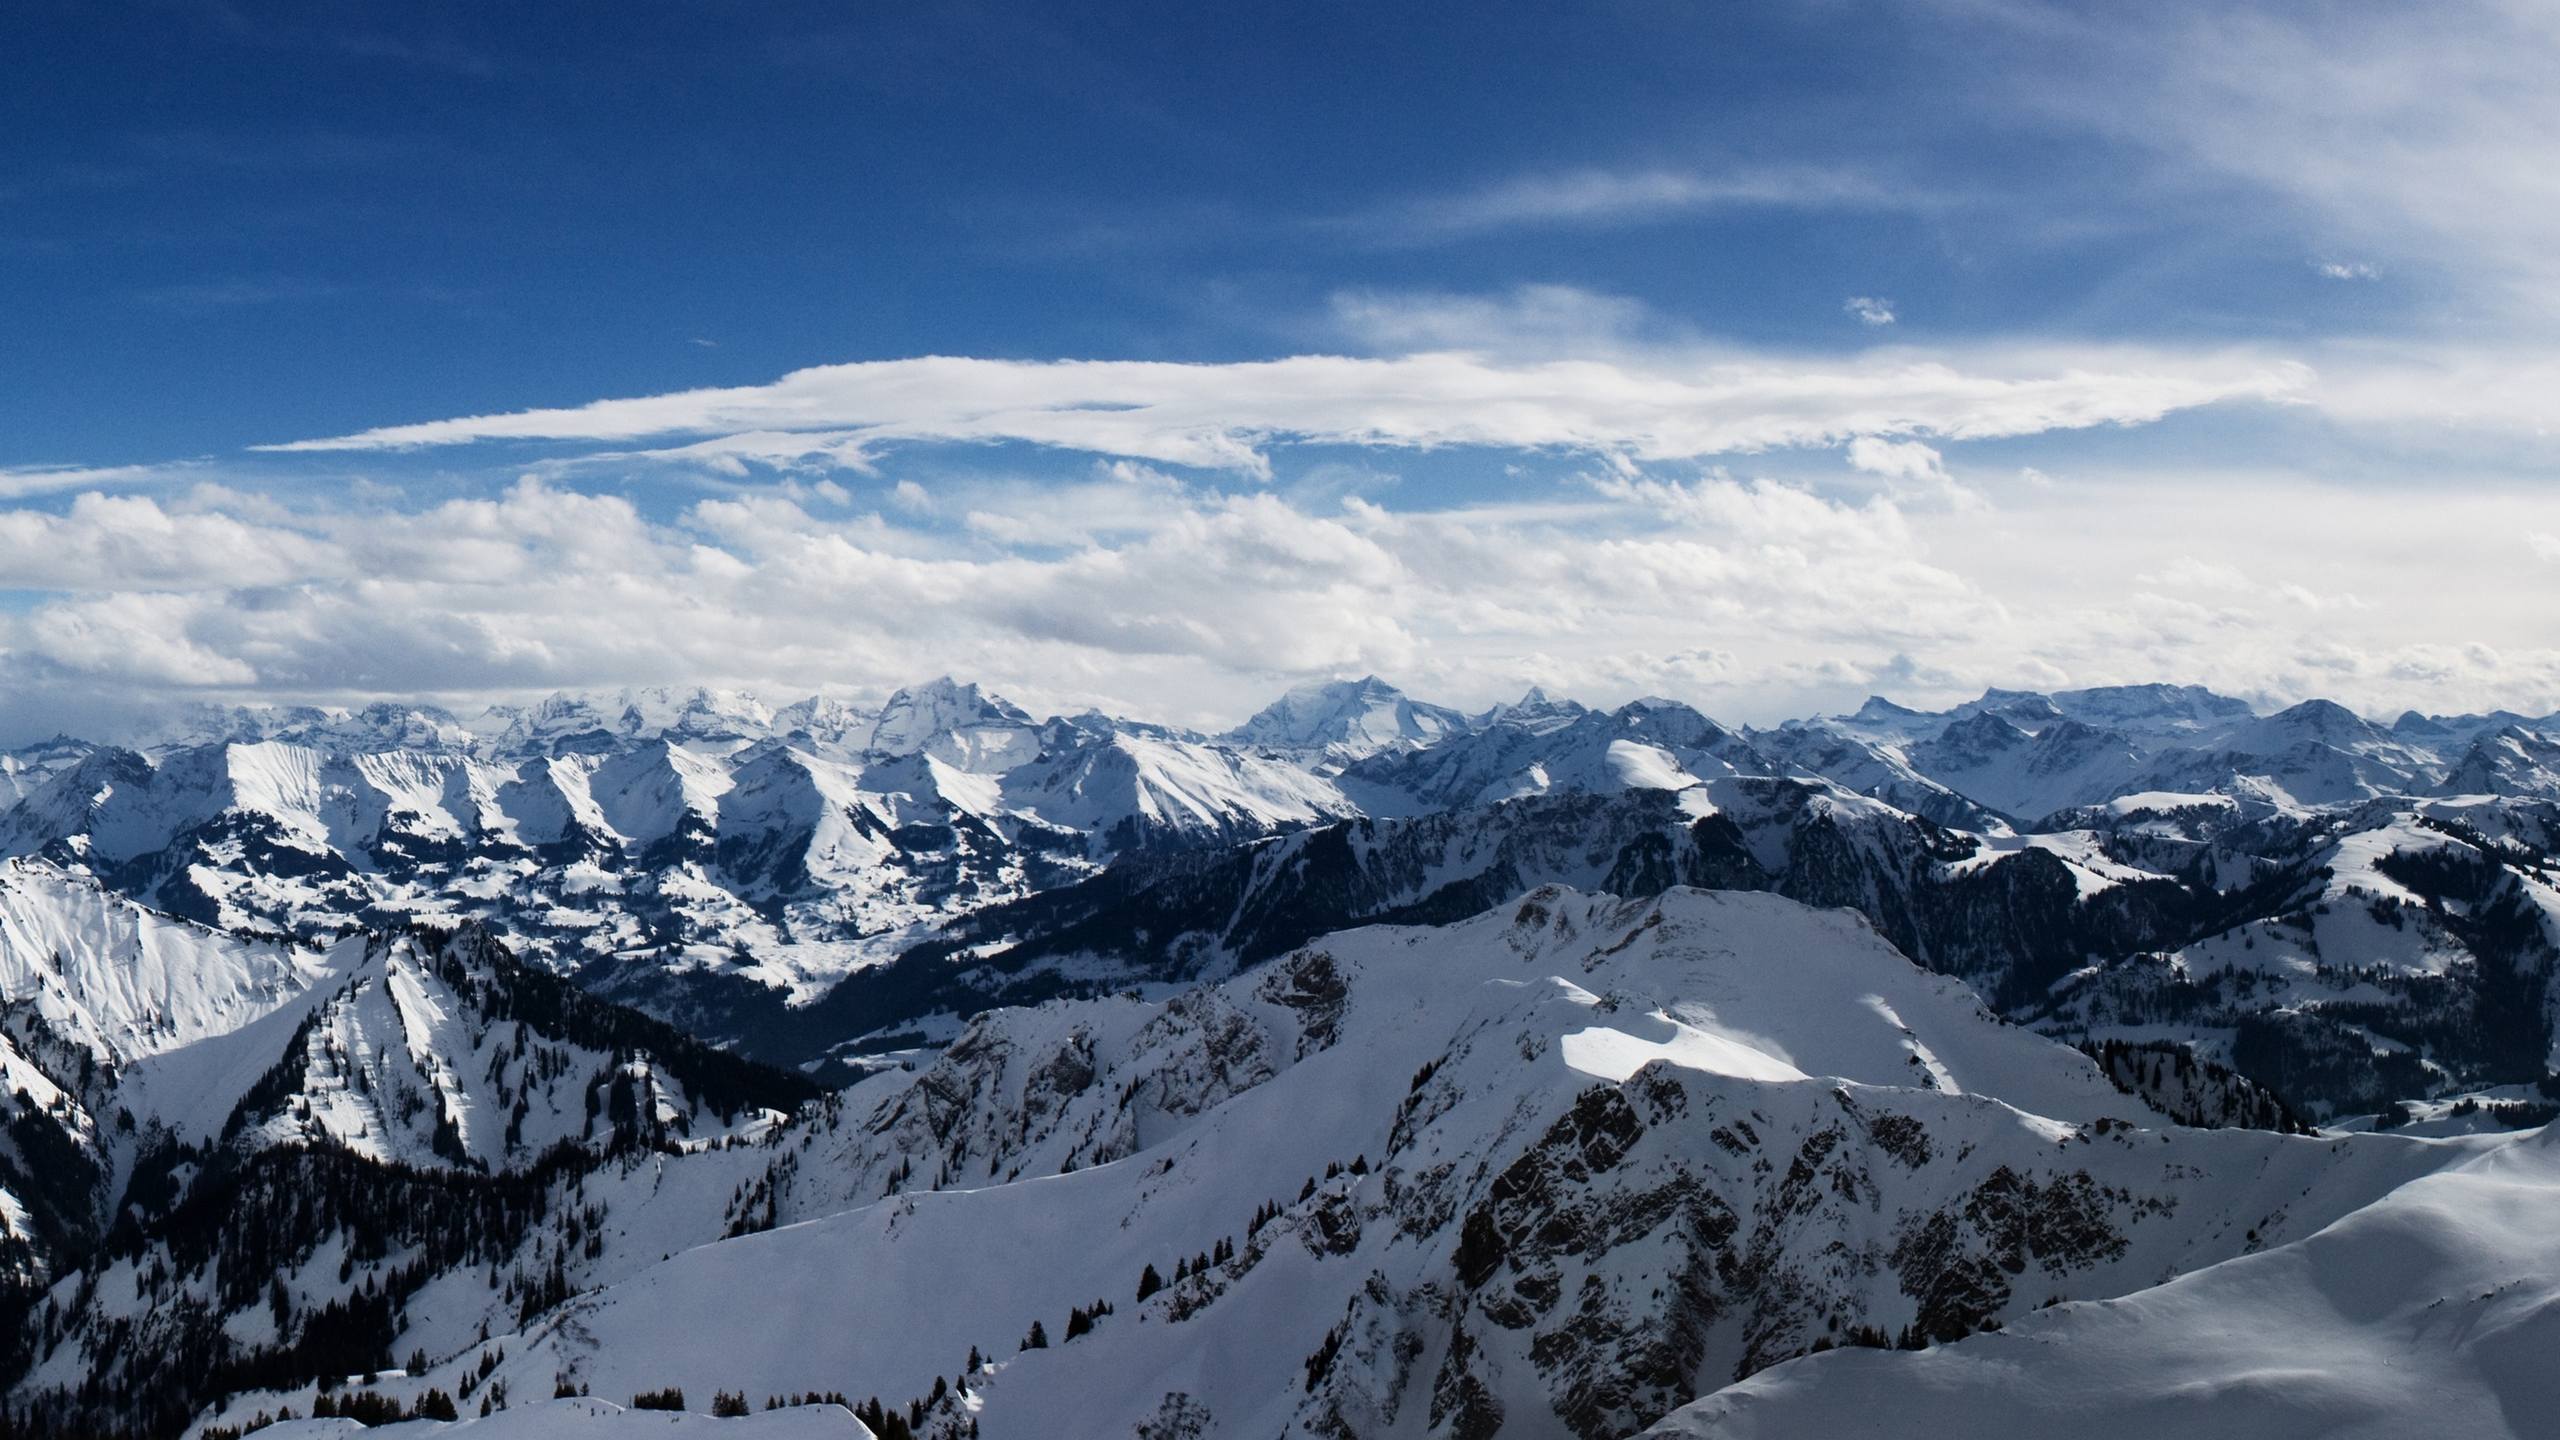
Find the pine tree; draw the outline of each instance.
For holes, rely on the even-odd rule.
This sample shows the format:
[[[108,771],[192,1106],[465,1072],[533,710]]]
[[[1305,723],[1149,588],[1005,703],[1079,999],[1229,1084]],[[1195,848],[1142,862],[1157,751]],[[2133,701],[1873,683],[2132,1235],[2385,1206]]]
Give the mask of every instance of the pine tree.
[[[1151,1263],[1146,1265],[1138,1282],[1135,1297],[1138,1301],[1143,1302],[1163,1287],[1163,1280]]]

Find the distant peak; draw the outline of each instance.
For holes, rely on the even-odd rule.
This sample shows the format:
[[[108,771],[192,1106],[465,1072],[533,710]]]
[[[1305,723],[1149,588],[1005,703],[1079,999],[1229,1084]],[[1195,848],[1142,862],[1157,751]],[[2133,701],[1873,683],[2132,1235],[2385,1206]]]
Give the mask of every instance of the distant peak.
[[[2269,718],[2271,722],[2293,728],[2304,728],[2322,731],[2362,731],[2370,728],[2362,718],[2339,703],[2324,699],[2310,699],[2288,708]]]
[[[1945,743],[1978,746],[1988,745],[2002,748],[2029,741],[2027,733],[2004,717],[1990,710],[1982,710],[1970,716],[1950,722],[1939,738]]]
[[[1275,751],[1323,752],[1339,759],[1357,758],[1391,746],[1422,744],[1471,729],[1472,722],[1455,710],[1414,700],[1373,674],[1356,679],[1313,680],[1297,685],[1232,731],[1225,738]]]

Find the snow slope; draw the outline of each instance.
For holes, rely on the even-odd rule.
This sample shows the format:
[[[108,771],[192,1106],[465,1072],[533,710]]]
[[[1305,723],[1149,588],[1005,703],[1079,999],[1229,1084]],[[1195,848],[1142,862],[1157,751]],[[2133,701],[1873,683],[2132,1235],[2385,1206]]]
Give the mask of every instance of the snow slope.
[[[124,1065],[225,1036],[285,1007],[333,971],[333,962],[309,947],[240,939],[160,914],[41,861],[0,861],[0,1000],[30,1005],[58,1035],[91,1048],[101,1059]]]
[[[2383,1440],[2407,1435],[2528,1438],[2549,1435],[2560,1403],[2560,1254],[2550,1242],[2550,1217],[2560,1209],[2560,1137],[2545,1129],[2408,1184],[2301,1240],[2200,1270],[2128,1297],[2034,1312],[2000,1331],[1921,1352],[1834,1351],[1770,1369],[1682,1410],[1648,1434],[1742,1440],[1909,1435],[2078,1435],[2092,1440],[2172,1434],[2204,1440]]]
[[[819,1128],[781,1144],[765,1178],[780,1227],[682,1251],[578,1299],[522,1335],[491,1341],[512,1391],[535,1394],[564,1374],[604,1395],[659,1386],[922,1395],[974,1346],[1000,1365],[972,1383],[985,1436],[1122,1433],[1190,1405],[1227,1433],[1421,1433],[1506,1415],[1521,1433],[1623,1434],[1732,1379],[1858,1326],[1937,1333],[2015,1317],[2052,1295],[2119,1295],[2325,1223],[2404,1182],[2480,1152],[2477,1143],[2167,1130],[2077,1054],[1995,1021],[1962,985],[1915,969],[1855,917],[1769,897],[1677,891],[1641,904],[1550,889],[1455,927],[1350,931],[1223,985],[1162,1001],[1112,998],[987,1015],[929,1068],[866,1082]],[[609,1232],[664,1237],[666,1218],[637,1196],[613,1202]],[[1113,1302],[1090,1335],[1065,1339],[1069,1308]],[[1132,1289],[1147,1266],[1172,1282],[1142,1302]],[[1196,1251],[1216,1260],[1178,1280],[1176,1262]],[[1036,1320],[1051,1346],[1016,1350]]]

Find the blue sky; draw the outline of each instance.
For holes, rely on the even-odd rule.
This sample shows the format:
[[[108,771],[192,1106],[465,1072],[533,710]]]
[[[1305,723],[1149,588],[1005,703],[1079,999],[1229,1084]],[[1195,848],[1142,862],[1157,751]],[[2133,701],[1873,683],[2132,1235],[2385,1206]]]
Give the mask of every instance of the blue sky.
[[[2549,415],[2560,270],[2555,23],[2540,6],[2052,6],[2018,3],[1188,7],[285,5],[17,5],[0,29],[0,731],[182,699],[350,701],[417,692],[458,705],[560,687],[706,683],[860,694],[950,668],[1042,704],[1096,703],[1210,724],[1309,674],[1368,670],[1470,704],[1540,681],[1605,699],[1664,690],[1750,720],[1893,689],[1920,700],[1996,684],[2199,678],[2269,700],[2327,692],[2368,708],[2560,707],[2560,660],[2534,602],[2560,598]]]

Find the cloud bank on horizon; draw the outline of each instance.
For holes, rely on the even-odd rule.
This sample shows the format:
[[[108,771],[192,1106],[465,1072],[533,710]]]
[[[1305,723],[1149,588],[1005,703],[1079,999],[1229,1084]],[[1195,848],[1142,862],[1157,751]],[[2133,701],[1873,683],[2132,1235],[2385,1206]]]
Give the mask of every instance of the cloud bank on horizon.
[[[2542,7],[2488,0],[2431,19],[2357,7],[2165,7],[2128,20],[2027,3],[1909,8],[1886,36],[1805,31],[1652,35],[1620,15],[1570,37],[1621,70],[1623,101],[1571,128],[1541,20],[1509,13],[1469,42],[1513,82],[1514,116],[1437,87],[1418,36],[1381,36],[1371,132],[1306,115],[1319,98],[1204,93],[1108,34],[1015,15],[975,37],[987,111],[1018,121],[1094,104],[1101,150],[1018,172],[1010,150],[939,170],[914,157],[996,143],[979,124],[816,44],[812,14],[579,56],[505,24],[409,49],[488,61],[420,76],[326,26],[264,32],[239,85],[274,84],[255,134],[189,115],[152,129],[43,131],[0,175],[0,245],[75,266],[90,298],[34,307],[12,370],[44,375],[0,407],[0,742],[167,700],[484,700],[633,683],[872,693],[942,670],[981,676],[1029,702],[1223,724],[1294,679],[1373,670],[1431,697],[1483,704],[1535,683],[1601,700],[1667,692],[1742,721],[1896,695],[2175,678],[2274,701],[2324,694],[2370,710],[2560,709],[2560,507],[2550,401],[2560,376],[2560,178],[2536,157],[2560,117],[2560,25]],[[771,113],[703,115],[703,153],[618,131],[604,153],[670,192],[663,250],[473,169],[472,157],[561,165],[548,143],[489,134],[473,108],[679,61],[772,80]],[[825,176],[759,169],[758,134],[829,125],[842,94],[908,117],[904,152],[863,162],[920,234],[794,227],[792,206],[836,204]],[[380,208],[412,186],[479,197],[510,233],[422,211],[468,279],[393,241]],[[186,173],[230,177],[192,202],[229,230],[182,274],[126,206],[170,200]],[[831,301],[845,263],[916,292],[872,323],[810,329],[777,276]],[[313,80],[414,92],[423,121],[395,134],[342,107],[297,111]],[[751,188],[771,230],[698,233],[692,205]],[[520,237],[591,238],[612,263],[551,275]],[[1671,85],[1750,58],[1790,58],[1712,103]],[[1846,88],[1836,72],[1890,54],[1912,75]],[[1316,47],[1271,59],[1303,80],[1340,67]],[[1966,104],[1906,115],[1893,102],[1953,89]],[[1061,86],[1105,73],[1132,83],[1103,100]],[[832,86],[794,102],[797,66],[823,64]],[[636,349],[628,315],[654,312],[661,343]]]

